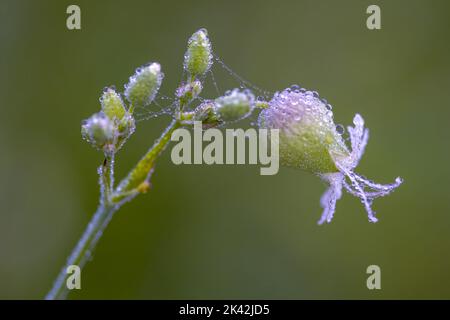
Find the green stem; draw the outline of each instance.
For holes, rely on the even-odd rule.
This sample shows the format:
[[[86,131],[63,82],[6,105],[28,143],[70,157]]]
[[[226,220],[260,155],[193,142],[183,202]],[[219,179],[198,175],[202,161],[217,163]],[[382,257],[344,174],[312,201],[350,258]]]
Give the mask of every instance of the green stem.
[[[67,260],[66,264],[60,272],[52,288],[46,297],[46,300],[65,299],[68,293],[68,290],[66,282],[70,274],[67,274],[67,268],[72,265],[75,265],[82,269],[91,256],[94,249],[104,230],[108,224],[116,210],[120,207],[116,206],[108,206],[100,205],[86,229],[83,235]]]
[[[106,154],[105,157],[101,170],[100,175],[100,179],[102,179],[101,188],[103,189],[102,192],[102,199],[103,203],[106,203],[110,201],[110,198],[112,194],[114,186],[114,155],[112,154]]]
[[[113,178],[114,158],[107,156],[99,171],[102,190],[103,188],[99,206],[96,212],[92,218],[83,235],[67,260],[66,264],[60,272],[52,288],[45,298],[48,300],[59,299],[63,299],[68,295],[68,290],[66,282],[70,274],[67,274],[67,268],[72,265],[78,266],[81,270],[89,259],[105,229],[116,211],[120,208],[122,199],[136,195],[142,190],[142,184],[148,183],[148,179],[153,168],[156,159],[164,150],[174,130],[180,126],[180,122],[174,119],[161,136],[119,185],[116,191],[113,193]]]
[[[121,182],[117,188],[112,198],[113,202],[117,203],[131,194],[140,192],[145,190],[156,159],[164,150],[171,137],[172,133],[180,126],[180,122],[178,120],[174,119],[169,125],[160,137],[129,173],[127,177],[123,180]]]

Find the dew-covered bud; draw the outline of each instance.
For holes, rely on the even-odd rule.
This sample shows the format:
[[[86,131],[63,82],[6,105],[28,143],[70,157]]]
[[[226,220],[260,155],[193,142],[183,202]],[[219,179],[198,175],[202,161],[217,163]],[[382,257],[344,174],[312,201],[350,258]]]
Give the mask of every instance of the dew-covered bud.
[[[176,95],[179,99],[181,104],[185,105],[187,104],[199,96],[203,88],[202,83],[197,80],[193,80],[195,81],[186,84],[182,84],[176,91]]]
[[[106,116],[107,116],[111,119],[117,119],[119,120],[123,118],[126,112],[126,109],[120,94],[116,92],[114,88],[109,87],[104,90],[102,95],[100,99],[102,110]]]
[[[198,106],[194,111],[194,115],[192,119],[194,121],[201,121],[204,129],[215,127],[222,124],[222,122],[219,118],[215,111],[215,105],[214,101],[207,100],[209,101],[205,101]]]
[[[200,76],[204,74],[208,71],[212,64],[212,50],[210,41],[208,37],[207,29],[200,29],[191,36],[188,42],[187,50],[184,57],[184,69],[189,72],[190,75],[195,77]]]
[[[120,149],[127,140],[134,132],[136,127],[135,126],[135,121],[132,115],[128,113],[126,113],[117,123],[117,134],[116,151]]]
[[[116,134],[116,130],[114,122],[102,112],[100,112],[93,115],[88,119],[83,121],[81,130],[83,139],[84,139],[97,149],[106,153],[113,153],[115,150]]]
[[[145,66],[141,67],[137,69],[134,75],[129,78],[129,82],[125,86],[125,91],[124,93],[127,99],[132,105],[134,107],[141,107],[149,105],[155,97],[161,85],[164,75],[161,71],[160,63],[152,63]]]
[[[253,94],[248,90],[240,91],[239,89],[235,89],[216,99],[215,100],[215,111],[220,119],[225,122],[232,122],[240,120],[245,118],[251,114],[253,110],[255,102],[255,98]]]
[[[269,103],[269,107],[261,111],[258,122],[261,128],[274,129],[279,129],[279,154],[281,164],[285,166],[297,167],[315,173],[326,173],[338,171],[331,156],[342,157],[348,156],[349,153],[341,136],[336,130],[332,113],[320,99],[312,91],[302,92],[298,90],[287,89],[279,93],[277,93]]]
[[[315,92],[307,91],[295,86],[276,94],[266,108],[261,111],[257,124],[262,128],[273,129],[279,129],[279,157],[282,165],[300,168],[316,174],[330,185],[321,198],[320,202],[323,209],[322,215],[318,223],[331,222],[334,214],[337,200],[341,197],[343,188],[352,195],[358,197],[364,206],[370,222],[376,222],[375,213],[372,209],[373,199],[388,195],[402,183],[402,178],[396,178],[395,183],[382,185],[367,179],[353,172],[364,152],[368,139],[368,129],[364,129],[364,119],[357,113],[353,119],[354,127],[350,126],[347,127],[351,144],[351,151],[341,136],[344,132],[343,127],[334,123],[330,105]]]

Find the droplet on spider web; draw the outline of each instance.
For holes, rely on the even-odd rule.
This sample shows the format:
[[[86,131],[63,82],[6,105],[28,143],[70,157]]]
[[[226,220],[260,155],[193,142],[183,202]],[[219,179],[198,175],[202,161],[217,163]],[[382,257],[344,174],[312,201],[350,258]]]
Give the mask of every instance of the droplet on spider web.
[[[152,119],[160,116],[173,114],[175,107],[175,103],[174,99],[166,96],[161,96],[153,102],[150,106],[137,108],[135,112],[135,118],[138,122]],[[168,106],[167,101],[172,101]]]
[[[214,88],[215,88],[217,96],[218,95],[220,95],[220,90],[216,80],[213,72],[211,68],[209,71],[210,76],[211,74],[211,79],[213,83]]]

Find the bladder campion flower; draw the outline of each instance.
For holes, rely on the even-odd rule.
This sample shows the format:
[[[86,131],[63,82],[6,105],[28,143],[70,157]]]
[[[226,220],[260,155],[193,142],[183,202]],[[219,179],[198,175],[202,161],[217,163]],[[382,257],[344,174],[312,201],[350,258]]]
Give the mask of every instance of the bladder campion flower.
[[[209,99],[200,96],[213,61],[212,47],[206,29],[200,29],[189,38],[183,64],[183,79],[177,87],[173,103],[165,109],[171,116],[171,121],[160,136],[120,182],[115,184],[115,155],[135,130],[135,109],[149,106],[156,97],[164,77],[159,63],[154,62],[141,67],[130,77],[123,93],[118,92],[112,87],[106,88],[100,98],[101,110],[82,122],[81,132],[84,139],[105,155],[98,169],[100,189],[99,205],[85,231],[61,270],[46,298],[51,299],[64,299],[68,292],[66,282],[69,275],[66,271],[68,266],[77,265],[82,268],[89,259],[109,222],[122,205],[138,195],[149,190],[151,177],[157,160],[170,142],[172,134],[180,127],[195,128],[200,120],[204,129],[224,126],[249,117],[256,108],[261,110],[258,123],[261,128],[279,129],[271,141],[271,149],[279,141],[279,158],[282,165],[301,168],[318,175],[330,185],[320,200],[324,211],[318,224],[331,221],[335,210],[336,202],[341,196],[343,187],[351,194],[361,199],[372,223],[377,221],[371,208],[373,199],[387,195],[402,183],[400,177],[391,185],[379,185],[353,172],[362,155],[369,135],[361,116],[355,115],[353,127],[348,127],[351,143],[350,149],[342,137],[343,127],[334,124],[331,108],[324,100],[319,99],[318,94],[295,86],[278,93],[268,102],[261,96],[256,98],[249,89],[242,90],[248,82],[236,75],[241,84],[240,89],[229,90],[225,95]],[[231,70],[216,58],[224,68],[234,74]],[[252,86],[261,92],[266,96],[266,92]]]
[[[365,207],[370,222],[376,222],[375,212],[371,208],[372,203],[375,198],[387,195],[402,183],[402,179],[397,178],[393,184],[382,185],[373,182],[355,173],[354,170],[362,156],[369,137],[368,130],[364,128],[364,119],[357,113],[353,119],[354,127],[348,127],[351,144],[351,151],[342,137],[343,128],[334,124],[333,115],[330,105],[324,100],[320,99],[316,92],[308,91],[296,86],[284,90],[280,93],[276,93],[265,109],[260,114],[258,121],[259,127],[271,129],[280,129],[279,142],[279,151],[281,165],[300,168],[318,175],[330,185],[321,198],[320,202],[323,209],[323,213],[318,223],[330,222],[334,214],[337,200],[341,198],[343,186],[351,194],[359,198]]]

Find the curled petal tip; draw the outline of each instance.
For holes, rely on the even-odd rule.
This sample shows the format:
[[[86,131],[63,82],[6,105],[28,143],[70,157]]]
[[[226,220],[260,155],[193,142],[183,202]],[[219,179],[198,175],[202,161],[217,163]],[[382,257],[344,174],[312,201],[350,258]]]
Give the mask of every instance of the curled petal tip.
[[[369,217],[369,222],[374,223],[378,222],[378,219],[376,217],[372,216],[373,217]]]
[[[353,123],[357,126],[361,126],[361,128],[364,124],[364,121],[361,115],[359,114],[355,114],[353,121]]]

